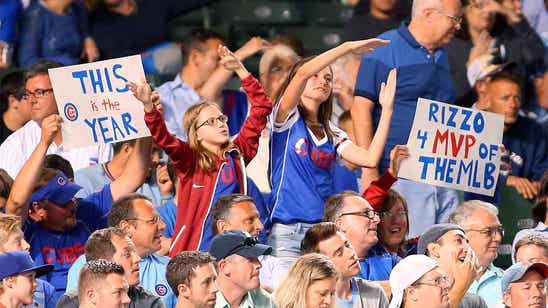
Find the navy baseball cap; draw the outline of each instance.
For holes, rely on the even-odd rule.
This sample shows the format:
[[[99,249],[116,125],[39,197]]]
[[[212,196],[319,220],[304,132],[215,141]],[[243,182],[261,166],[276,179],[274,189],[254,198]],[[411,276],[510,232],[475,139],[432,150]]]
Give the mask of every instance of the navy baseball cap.
[[[209,253],[218,260],[223,259],[233,254],[237,254],[244,257],[255,258],[264,255],[269,255],[272,251],[272,247],[260,243],[256,237],[252,237],[247,233],[240,230],[228,230],[217,235],[213,238],[209,249]]]
[[[510,267],[505,271],[503,275],[501,284],[503,294],[507,290],[510,284],[519,280],[525,275],[528,271],[533,270],[537,272],[545,278],[548,278],[548,265],[544,263],[535,263],[528,265],[521,263],[516,263]]]
[[[34,262],[31,257],[29,253],[25,251],[10,251],[12,252],[0,253],[0,280],[10,276],[31,272],[35,272],[37,277],[44,275],[48,273],[53,270],[54,266],[52,264],[48,264],[39,266],[35,266]]]
[[[455,224],[447,223],[442,223],[433,225],[428,229],[420,236],[417,248],[417,254],[425,254],[428,244],[435,242],[446,233],[452,230],[459,230],[465,233],[465,231],[459,226]]]
[[[34,202],[48,200],[57,204],[58,205],[64,205],[68,203],[82,187],[78,185],[73,183],[61,172],[54,177],[44,186],[37,190],[32,193],[29,199],[29,203],[31,204]]]

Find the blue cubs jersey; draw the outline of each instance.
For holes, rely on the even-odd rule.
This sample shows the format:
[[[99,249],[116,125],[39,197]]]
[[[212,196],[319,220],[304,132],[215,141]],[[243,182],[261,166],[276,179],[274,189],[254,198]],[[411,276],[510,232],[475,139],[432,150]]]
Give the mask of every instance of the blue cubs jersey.
[[[332,170],[336,161],[337,153],[341,153],[345,146],[351,144],[345,133],[330,123],[330,127],[334,134],[332,141],[326,136],[319,141],[309,129],[296,108],[291,112],[283,123],[274,122],[278,108],[277,104],[272,115],[273,128],[270,143],[270,180],[272,185],[271,208],[271,218],[273,223],[282,223],[287,224],[299,222],[314,223],[321,221],[323,214],[323,206],[328,197],[334,193],[333,174]]]

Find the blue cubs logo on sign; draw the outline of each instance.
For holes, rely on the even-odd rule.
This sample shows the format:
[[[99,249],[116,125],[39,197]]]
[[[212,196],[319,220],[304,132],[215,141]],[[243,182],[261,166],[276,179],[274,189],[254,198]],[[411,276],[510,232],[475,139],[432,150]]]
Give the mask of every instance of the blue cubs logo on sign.
[[[155,287],[156,293],[161,296],[165,296],[167,293],[167,287],[165,285],[161,284],[157,284]]]
[[[64,107],[64,112],[65,116],[69,121],[73,122],[77,120],[78,118],[78,111],[76,107],[73,103],[66,103]]]

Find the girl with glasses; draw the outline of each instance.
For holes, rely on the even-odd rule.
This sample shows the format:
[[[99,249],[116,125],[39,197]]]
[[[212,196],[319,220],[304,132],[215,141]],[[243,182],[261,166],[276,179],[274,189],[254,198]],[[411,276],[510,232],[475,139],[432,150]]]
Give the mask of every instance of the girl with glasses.
[[[260,83],[250,74],[239,60],[224,46],[219,47],[220,62],[225,68],[236,72],[252,105],[248,117],[241,128],[237,137],[231,141],[227,124],[228,118],[223,114],[219,106],[213,102],[205,101],[194,105],[187,110],[183,118],[183,125],[189,138],[187,143],[168,133],[165,123],[159,110],[159,98],[157,93],[153,92],[147,84],[129,84],[136,97],[143,102],[145,113],[145,121],[152,134],[154,140],[168,155],[179,176],[179,199],[175,226],[170,251],[171,257],[182,250],[195,250],[206,251],[213,236],[208,222],[210,209],[218,197],[233,193],[248,193],[245,165],[256,155],[260,134],[266,125],[267,117],[272,109],[272,104]]]

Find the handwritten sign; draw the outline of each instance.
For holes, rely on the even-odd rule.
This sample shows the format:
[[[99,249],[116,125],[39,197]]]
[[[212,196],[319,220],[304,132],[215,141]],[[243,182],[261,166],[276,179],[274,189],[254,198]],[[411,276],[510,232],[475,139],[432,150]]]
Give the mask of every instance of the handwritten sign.
[[[412,128],[407,145],[410,152],[410,157],[402,162],[398,176],[404,178],[438,186],[447,187],[486,195],[493,196],[500,169],[500,159],[501,155],[499,147],[502,142],[504,119],[502,115],[447,104],[430,100],[419,98]]]
[[[97,62],[51,69],[48,71],[52,85],[60,116],[63,118],[62,128],[63,144],[68,149],[115,142],[150,136],[150,133],[144,122],[144,114],[142,103],[133,96],[127,85],[127,81],[140,82],[146,78],[139,55]]]

